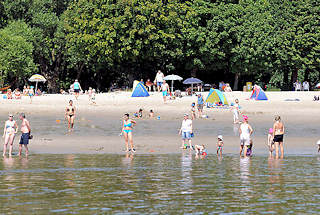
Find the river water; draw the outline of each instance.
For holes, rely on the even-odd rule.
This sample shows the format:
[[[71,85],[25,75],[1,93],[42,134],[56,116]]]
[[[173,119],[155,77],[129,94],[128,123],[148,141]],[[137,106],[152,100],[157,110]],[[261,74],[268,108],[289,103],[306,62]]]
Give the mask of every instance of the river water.
[[[320,157],[314,156],[289,156],[281,160],[275,160],[260,156],[244,159],[234,155],[225,155],[221,160],[212,155],[204,159],[197,159],[190,153],[156,155],[32,155],[28,159],[15,157],[1,160],[0,167],[0,214],[100,214],[189,214],[312,214],[320,213]]]

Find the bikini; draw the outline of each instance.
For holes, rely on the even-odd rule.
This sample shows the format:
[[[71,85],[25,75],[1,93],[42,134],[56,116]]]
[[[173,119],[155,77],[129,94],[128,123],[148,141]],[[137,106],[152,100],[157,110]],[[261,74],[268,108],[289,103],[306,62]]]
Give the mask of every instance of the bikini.
[[[132,127],[132,123],[130,122],[131,123],[124,124],[124,128],[127,127]],[[127,133],[128,133],[132,132],[131,128],[130,130],[128,129],[124,129],[123,131]]]
[[[14,125],[14,123],[16,122],[12,121],[8,121],[6,124],[6,133],[9,133],[7,134],[11,133],[15,132],[13,131],[14,130]],[[8,130],[8,128],[11,128],[12,130]]]
[[[73,117],[75,115],[73,114],[69,114],[69,117]],[[71,110],[68,108],[67,107],[67,112],[69,112]],[[71,109],[72,111],[73,112],[74,112],[74,108]]]

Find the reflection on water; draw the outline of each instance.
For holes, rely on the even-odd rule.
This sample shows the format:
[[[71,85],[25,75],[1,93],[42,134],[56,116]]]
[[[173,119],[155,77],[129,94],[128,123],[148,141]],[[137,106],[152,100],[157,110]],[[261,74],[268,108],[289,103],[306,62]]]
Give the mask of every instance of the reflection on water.
[[[179,155],[134,155],[130,154],[124,155],[34,155],[28,158],[4,158],[0,164],[0,190],[1,214],[17,213],[22,214],[74,213],[79,214],[114,213],[136,213],[143,214],[220,213],[285,214],[289,213],[298,214],[310,214],[319,212],[320,191],[320,164],[319,157],[308,157],[290,156],[282,160],[260,157],[241,159],[236,156],[224,156],[222,160],[214,156],[209,156],[205,159],[195,159],[193,154],[186,152]]]

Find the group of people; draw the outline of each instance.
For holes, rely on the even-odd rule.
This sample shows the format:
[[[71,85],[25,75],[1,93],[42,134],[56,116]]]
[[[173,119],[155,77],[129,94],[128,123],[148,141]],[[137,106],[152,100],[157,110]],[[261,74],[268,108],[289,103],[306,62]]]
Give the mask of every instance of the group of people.
[[[24,86],[22,93],[19,88],[16,88],[13,92],[10,88],[7,90],[6,97],[8,99],[21,99],[23,95],[24,96],[28,96],[30,97],[30,101],[32,104],[32,97],[35,95],[39,96],[43,94],[42,93],[40,89],[36,89],[38,90],[35,92],[33,86]]]
[[[9,156],[12,156],[13,145],[15,137],[18,132],[18,127],[17,123],[14,119],[14,118],[13,114],[9,114],[9,118],[5,123],[3,134],[4,141],[3,154],[3,158],[4,156],[5,158],[8,145],[9,145]],[[28,148],[29,140],[30,139],[32,139],[31,130],[30,124],[26,117],[24,113],[19,113],[19,117],[21,121],[20,132],[21,130],[21,135],[19,143],[19,154],[17,155],[21,156],[22,152],[22,146],[24,146],[26,152],[26,156],[28,156],[29,152]]]
[[[301,82],[299,80],[295,80],[297,81],[293,83],[294,90],[297,91],[308,91],[310,90],[310,86],[308,81],[304,81],[301,85]]]

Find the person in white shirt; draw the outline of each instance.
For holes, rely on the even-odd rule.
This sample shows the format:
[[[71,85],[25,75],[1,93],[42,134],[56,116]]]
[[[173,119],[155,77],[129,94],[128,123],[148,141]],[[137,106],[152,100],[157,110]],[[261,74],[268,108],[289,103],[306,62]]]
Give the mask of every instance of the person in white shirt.
[[[247,157],[247,152],[248,148],[250,145],[252,141],[251,138],[251,134],[253,133],[253,129],[252,128],[248,123],[248,117],[244,115],[243,117],[244,121],[243,122],[240,126],[239,128],[240,138],[240,157],[241,155],[244,147],[244,157]]]
[[[163,83],[164,79],[164,74],[160,71],[162,70],[158,70],[157,74],[156,75],[155,80],[157,87],[159,93],[160,91],[160,89]]]
[[[303,84],[303,90],[305,91],[309,91],[309,85],[308,81],[304,81]]]
[[[240,110],[239,101],[238,99],[235,99],[235,103],[232,109],[233,109],[234,123],[234,124],[238,124],[240,122],[239,119],[239,115],[240,111],[239,108]]]
[[[184,114],[184,121],[183,119],[181,127],[178,134],[182,136],[182,144],[181,148],[184,149],[184,147],[185,149],[184,144],[185,146],[187,139],[189,143],[190,150],[192,150],[192,146],[191,137],[193,133],[193,131],[192,120],[190,119],[188,114]]]

